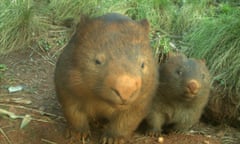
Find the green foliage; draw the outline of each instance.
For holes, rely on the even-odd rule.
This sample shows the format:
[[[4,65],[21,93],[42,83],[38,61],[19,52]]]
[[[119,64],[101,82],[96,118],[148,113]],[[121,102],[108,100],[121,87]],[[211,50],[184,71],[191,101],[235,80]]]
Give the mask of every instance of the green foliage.
[[[52,19],[54,19],[54,22],[62,21],[68,18],[80,18],[80,15],[85,14],[90,14],[95,13],[96,8],[98,3],[98,1],[94,0],[51,0],[49,4],[48,3],[48,8],[51,13],[50,14]]]
[[[0,64],[0,71],[4,71],[8,69],[6,65],[4,64]]]
[[[171,32],[173,34],[180,36],[184,36],[185,33],[186,35],[188,31],[203,19],[211,10],[212,9],[208,10],[209,6],[206,2],[207,1],[201,1],[201,2],[197,4],[194,1],[188,2],[183,3],[181,7],[175,11],[175,16],[172,21]]]
[[[118,0],[99,0],[98,2],[97,11],[95,15],[101,15],[105,13],[114,12],[118,13],[125,14],[127,10],[132,8],[130,4],[130,1],[128,0],[120,0],[122,1]]]
[[[0,64],[0,81],[2,79],[4,74],[3,73],[8,69],[6,65],[4,64]]]
[[[101,14],[109,12],[115,12],[127,15],[131,17],[132,19],[137,20],[143,19],[146,18],[149,20],[152,25],[153,26],[157,24],[158,23],[156,23],[160,14],[159,14],[158,10],[155,6],[157,0],[121,0],[123,1],[115,0],[105,0],[99,2],[99,7],[100,11],[99,14]]]

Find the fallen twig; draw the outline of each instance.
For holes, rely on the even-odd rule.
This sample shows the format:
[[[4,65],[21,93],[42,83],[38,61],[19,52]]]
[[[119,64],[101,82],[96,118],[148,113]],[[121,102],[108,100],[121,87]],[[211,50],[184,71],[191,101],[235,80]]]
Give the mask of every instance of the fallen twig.
[[[10,103],[23,104],[31,104],[32,102],[33,101],[21,98],[2,98],[4,99],[0,99],[0,103]]]
[[[49,141],[49,140],[41,138],[43,139],[40,140],[49,144],[56,144],[56,142]]]
[[[8,144],[12,144],[12,143],[8,137],[5,133],[1,127],[0,130],[0,131],[6,140],[7,140]]]

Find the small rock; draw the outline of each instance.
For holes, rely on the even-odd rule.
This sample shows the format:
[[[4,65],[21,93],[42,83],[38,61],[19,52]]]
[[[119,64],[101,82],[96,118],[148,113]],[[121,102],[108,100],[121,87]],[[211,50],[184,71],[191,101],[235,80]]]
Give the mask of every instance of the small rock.
[[[164,138],[163,137],[159,137],[158,140],[159,143],[163,143],[164,142]]]
[[[8,89],[9,93],[18,92],[18,91],[22,91],[24,87],[22,85],[18,85],[16,86],[10,86]]]
[[[210,144],[210,143],[207,139],[206,141],[205,139],[204,144]]]

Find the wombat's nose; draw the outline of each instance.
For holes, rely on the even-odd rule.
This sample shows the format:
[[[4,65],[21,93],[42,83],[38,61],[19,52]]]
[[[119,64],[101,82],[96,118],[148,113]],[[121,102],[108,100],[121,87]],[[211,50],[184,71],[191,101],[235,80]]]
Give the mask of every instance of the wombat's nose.
[[[200,85],[198,81],[197,80],[193,80],[193,79],[189,81],[188,80],[187,86],[189,90],[189,92],[193,94],[197,94],[201,86]]]
[[[126,102],[127,101],[133,96],[135,92],[139,90],[141,86],[141,78],[139,77],[132,77],[128,75],[121,75],[123,76],[119,76],[116,80],[115,84],[112,88],[113,92],[120,97],[122,101]]]

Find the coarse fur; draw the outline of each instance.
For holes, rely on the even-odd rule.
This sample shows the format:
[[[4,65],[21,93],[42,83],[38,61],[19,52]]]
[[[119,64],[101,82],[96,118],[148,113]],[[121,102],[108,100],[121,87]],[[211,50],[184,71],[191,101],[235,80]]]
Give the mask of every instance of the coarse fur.
[[[198,122],[204,108],[208,101],[209,94],[210,88],[210,78],[209,73],[204,61],[192,58],[188,58],[184,55],[179,53],[170,53],[168,59],[160,65],[159,72],[159,86],[157,92],[156,97],[154,97],[152,108],[150,113],[146,119],[149,128],[146,135],[154,136],[158,136],[163,132],[163,127],[167,125],[171,125],[173,130],[180,131],[184,131],[188,129]]]
[[[116,144],[124,142],[127,137],[131,135],[143,118],[147,115],[152,98],[157,88],[158,78],[157,65],[154,59],[148,36],[149,32],[149,25],[146,19],[139,22],[134,21],[127,17],[116,13],[111,13],[95,18],[85,18],[81,20],[76,32],[60,56],[57,63],[55,71],[55,84],[57,96],[62,107],[63,112],[69,126],[70,136],[76,133],[83,141],[90,136],[89,121],[105,118],[108,122],[102,136],[100,143]]]

